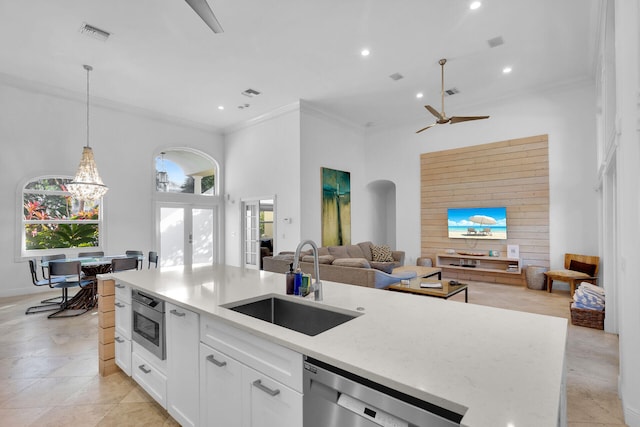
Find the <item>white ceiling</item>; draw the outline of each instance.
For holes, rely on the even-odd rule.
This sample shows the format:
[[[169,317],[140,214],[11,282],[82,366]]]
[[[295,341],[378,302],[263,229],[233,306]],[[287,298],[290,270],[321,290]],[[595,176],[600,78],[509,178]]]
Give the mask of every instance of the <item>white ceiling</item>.
[[[87,79],[82,64],[92,64],[91,96],[225,129],[303,99],[358,126],[387,126],[405,122],[434,121],[422,105],[430,104],[440,110],[440,58],[449,58],[445,70],[445,88],[456,87],[461,93],[445,98],[447,115],[492,114],[481,107],[492,100],[535,92],[594,78],[597,0],[484,0],[481,9],[471,11],[467,0],[208,0],[225,32],[215,35],[183,0],[0,0],[0,72],[5,80],[21,79],[84,94]],[[84,22],[112,33],[105,43],[78,32]],[[499,35],[504,39],[504,45],[490,49],[486,41]],[[251,88],[263,93],[250,99],[240,93]],[[506,64],[513,67],[512,74],[504,76],[501,71]],[[366,59],[359,54],[364,46],[372,52]],[[397,82],[388,77],[397,72],[405,77]],[[419,101],[414,94],[422,90],[426,96]],[[236,108],[249,103],[248,109]]]

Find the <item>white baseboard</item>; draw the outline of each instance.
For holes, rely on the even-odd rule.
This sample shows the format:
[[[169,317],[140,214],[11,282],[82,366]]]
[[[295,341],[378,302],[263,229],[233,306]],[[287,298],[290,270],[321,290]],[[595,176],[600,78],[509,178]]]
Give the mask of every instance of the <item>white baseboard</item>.
[[[630,427],[640,427],[640,411],[634,408],[630,408],[625,406],[622,400],[625,423]]]

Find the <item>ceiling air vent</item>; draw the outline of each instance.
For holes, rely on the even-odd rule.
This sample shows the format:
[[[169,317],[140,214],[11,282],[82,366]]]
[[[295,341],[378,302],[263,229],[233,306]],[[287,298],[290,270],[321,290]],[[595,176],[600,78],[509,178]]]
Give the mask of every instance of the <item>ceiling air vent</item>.
[[[261,94],[262,93],[258,91],[253,89],[248,89],[244,91],[243,90],[242,94],[248,97],[251,97],[256,96]]]
[[[404,78],[405,77],[401,74],[399,73],[395,73],[389,76],[392,80],[397,81]]]
[[[502,37],[501,36],[497,36],[487,41],[489,45],[490,48],[494,48],[504,44],[504,41]]]
[[[451,88],[444,91],[445,96],[449,96],[454,95],[459,93],[459,91],[458,89],[454,87],[455,88]]]
[[[105,41],[110,37],[110,33],[106,31],[90,25],[84,22],[79,31],[81,33],[93,38],[103,41]]]

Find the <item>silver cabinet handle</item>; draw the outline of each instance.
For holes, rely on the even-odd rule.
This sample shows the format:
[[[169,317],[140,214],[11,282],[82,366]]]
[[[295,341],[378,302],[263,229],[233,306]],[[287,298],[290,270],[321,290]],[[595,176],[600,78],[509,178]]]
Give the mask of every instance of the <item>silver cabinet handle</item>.
[[[176,316],[180,317],[184,317],[186,314],[183,312],[178,312],[178,311],[174,309],[170,311],[170,313]]]
[[[227,365],[227,362],[225,361],[219,361],[215,359],[214,355],[209,355],[206,357],[207,361],[208,361],[214,364],[219,367],[223,367]]]
[[[252,384],[259,389],[273,397],[274,396],[278,395],[280,392],[279,388],[274,390],[264,386],[261,382],[261,380],[257,380],[252,383]]]
[[[121,338],[117,336],[114,338],[116,342],[120,343],[124,343],[125,342],[124,339]]]
[[[115,287],[122,289],[123,289],[127,286],[117,283],[116,282]]]
[[[121,303],[117,302],[115,302],[115,306],[121,308],[125,308],[125,305]]]
[[[145,368],[145,365],[144,364],[139,366],[139,369],[146,374],[152,373],[151,372],[151,370]]]

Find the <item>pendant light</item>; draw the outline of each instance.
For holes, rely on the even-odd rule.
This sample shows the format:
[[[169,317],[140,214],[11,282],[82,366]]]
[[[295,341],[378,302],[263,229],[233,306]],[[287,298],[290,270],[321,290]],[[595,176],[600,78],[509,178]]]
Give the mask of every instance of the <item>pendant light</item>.
[[[168,179],[168,174],[166,171],[164,162],[164,158],[165,152],[161,152],[161,162],[160,171],[157,172],[157,190],[160,191],[167,191]]]
[[[108,187],[104,185],[99,175],[95,161],[92,149],[89,145],[89,73],[94,69],[89,65],[82,65],[87,73],[87,101],[86,144],[83,148],[82,157],[75,176],[73,180],[68,186],[68,190],[75,199],[88,202],[92,202],[103,197],[108,190]]]

